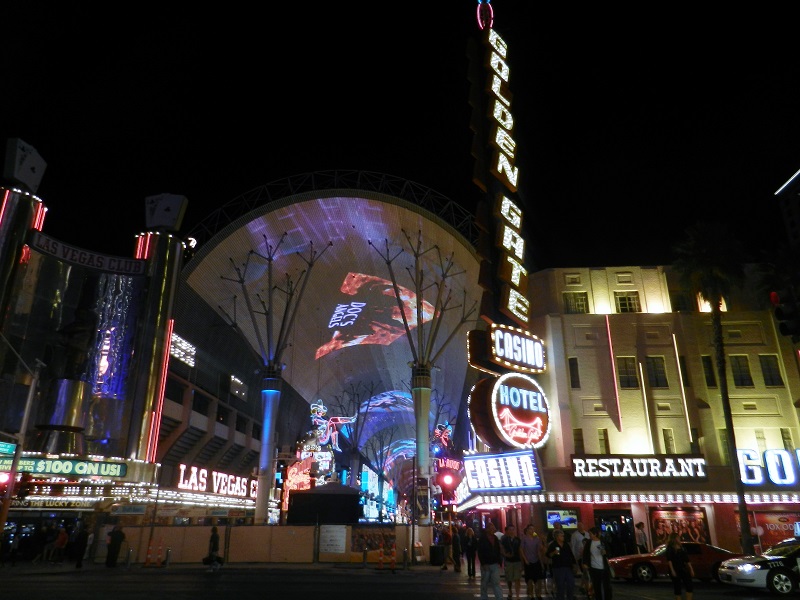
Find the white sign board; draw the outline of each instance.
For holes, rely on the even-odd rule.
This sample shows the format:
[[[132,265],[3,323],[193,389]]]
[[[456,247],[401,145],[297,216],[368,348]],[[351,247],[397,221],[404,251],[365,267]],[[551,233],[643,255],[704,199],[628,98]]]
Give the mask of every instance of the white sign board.
[[[341,554],[345,552],[346,548],[346,526],[342,525],[320,525],[319,549],[320,553],[328,553]]]

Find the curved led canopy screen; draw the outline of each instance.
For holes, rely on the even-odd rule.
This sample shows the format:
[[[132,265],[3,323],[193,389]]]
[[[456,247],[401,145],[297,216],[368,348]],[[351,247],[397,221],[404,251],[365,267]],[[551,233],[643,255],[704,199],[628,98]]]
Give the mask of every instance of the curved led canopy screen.
[[[411,362],[414,358],[392,283],[391,269],[395,275],[414,345],[428,344],[441,267],[450,263],[445,293],[452,293],[451,310],[446,310],[430,356],[435,355],[458,325],[462,306],[470,307],[481,298],[478,283],[479,262],[473,250],[463,237],[438,217],[402,199],[376,192],[334,189],[302,193],[259,207],[230,224],[202,247],[188,266],[187,284],[227,321],[233,320],[259,356],[269,352],[263,330],[259,339],[248,312],[240,280],[251,297],[266,299],[271,290],[276,315],[283,315],[288,287],[301,281],[313,248],[316,258],[303,293],[282,358],[284,379],[310,402],[321,399],[328,405],[350,384],[374,385],[381,409],[369,413],[367,430],[371,436],[378,428],[400,426],[395,441],[415,439],[413,406],[387,406],[387,399],[410,399]],[[436,361],[432,376],[432,396],[448,403],[454,414],[468,393],[466,345],[467,332],[477,326],[474,320],[464,325]],[[415,253],[421,256],[423,303],[418,305],[414,279]],[[273,261],[273,281],[270,289],[267,266],[270,255]],[[393,445],[407,453],[407,443]],[[258,315],[259,327],[265,323],[263,315]]]

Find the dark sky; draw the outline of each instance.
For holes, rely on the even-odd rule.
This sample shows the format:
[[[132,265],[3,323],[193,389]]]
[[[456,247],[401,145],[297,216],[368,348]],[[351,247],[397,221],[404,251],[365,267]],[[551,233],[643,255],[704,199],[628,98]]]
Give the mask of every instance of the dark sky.
[[[0,78],[0,140],[16,136],[35,146],[48,165],[38,194],[49,209],[44,233],[94,251],[131,256],[134,234],[145,228],[144,197],[166,192],[189,197],[184,230],[235,197],[261,185],[293,175],[320,170],[349,169],[388,173],[428,186],[471,209],[481,193],[473,183],[466,50],[467,40],[476,33],[474,0],[395,3],[356,1],[345,3],[274,3],[246,9],[239,5],[147,11],[132,7],[101,11],[87,3],[15,2],[0,7]],[[800,54],[792,15],[751,7],[745,12],[688,9],[667,4],[622,8],[594,7],[590,13],[575,3],[556,8],[529,1],[494,0],[495,28],[508,43],[520,182],[531,251],[539,268],[662,264],[672,260],[671,247],[697,218],[727,220],[754,252],[786,239],[773,193],[800,167]]]

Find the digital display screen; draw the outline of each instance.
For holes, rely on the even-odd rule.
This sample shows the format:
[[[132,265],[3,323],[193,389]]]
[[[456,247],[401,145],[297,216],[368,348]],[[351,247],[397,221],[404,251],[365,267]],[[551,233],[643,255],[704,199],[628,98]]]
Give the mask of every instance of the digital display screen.
[[[553,509],[549,508],[545,510],[546,516],[547,530],[553,530],[556,523],[560,523],[563,529],[573,529],[577,527],[578,518],[578,514],[577,510],[571,509]]]
[[[301,194],[258,207],[199,248],[184,270],[187,284],[227,322],[235,317],[237,327],[258,355],[275,352],[274,343],[278,337],[288,298],[299,299],[279,360],[284,364],[283,379],[309,402],[342,396],[351,386],[368,385],[375,400],[369,410],[368,426],[371,432],[398,425],[394,441],[415,439],[415,419],[411,397],[412,344],[429,343],[436,302],[450,297],[449,309],[444,311],[431,355],[436,359],[431,373],[432,397],[446,399],[454,412],[479,374],[467,368],[466,336],[476,321],[460,326],[461,315],[480,300],[479,260],[472,246],[439,218],[402,199],[375,192],[337,189]],[[254,299],[258,313],[253,320],[248,313],[243,288],[251,297],[273,302],[273,348],[268,348],[263,307]],[[443,268],[449,269],[440,298],[437,284]],[[393,443],[390,453],[407,452],[409,443]],[[456,333],[440,354],[439,350],[455,329]],[[416,296],[418,286],[425,298],[420,304]],[[400,293],[400,304],[395,293],[395,283]],[[262,328],[258,336],[253,323]]]

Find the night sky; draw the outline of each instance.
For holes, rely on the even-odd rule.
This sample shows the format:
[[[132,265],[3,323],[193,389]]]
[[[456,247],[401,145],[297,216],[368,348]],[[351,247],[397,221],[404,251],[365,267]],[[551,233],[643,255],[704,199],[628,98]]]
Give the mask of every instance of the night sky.
[[[49,210],[44,232],[60,240],[100,252],[131,256],[135,234],[145,227],[144,198],[168,192],[189,197],[184,231],[223,204],[256,187],[285,177],[319,170],[350,169],[392,174],[427,186],[471,209],[482,194],[473,183],[466,41],[477,33],[474,0],[395,3],[357,1],[346,3],[277,3],[244,9],[245,5],[145,11],[136,6],[103,10],[85,3],[15,2],[0,7],[3,28],[0,37],[0,141],[17,136],[35,147],[48,165],[38,193]],[[508,43],[520,184],[531,253],[537,268],[661,264],[672,261],[671,247],[697,218],[728,221],[755,254],[786,240],[774,192],[800,168],[800,54],[792,15],[752,6],[740,14],[724,4],[725,13],[670,4],[583,8],[575,3],[556,8],[529,1],[494,0],[495,28]]]

